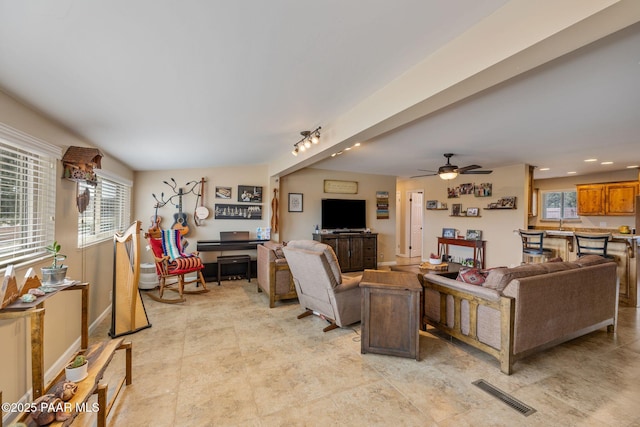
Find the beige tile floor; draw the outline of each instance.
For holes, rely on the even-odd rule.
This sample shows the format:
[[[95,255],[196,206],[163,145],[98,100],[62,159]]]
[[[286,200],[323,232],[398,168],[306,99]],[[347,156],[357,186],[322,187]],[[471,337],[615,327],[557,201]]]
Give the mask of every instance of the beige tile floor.
[[[323,333],[326,322],[314,316],[297,320],[302,308],[295,302],[282,303],[269,310],[266,295],[257,292],[254,278],[250,284],[244,280],[223,282],[220,287],[210,282],[211,293],[189,296],[186,303],[178,305],[162,304],[143,297],[153,327],[125,337],[133,342],[133,383],[123,389],[109,416],[109,425],[118,426],[437,426],[640,426],[640,316],[636,309],[621,308],[618,335],[608,335],[604,329],[516,363],[513,376],[501,374],[497,361],[462,344],[428,332],[420,335],[420,361],[395,357],[360,353],[360,324]],[[483,379],[537,410],[527,418],[473,385],[477,379]],[[123,356],[117,355],[111,364],[105,380],[122,372]],[[92,340],[108,339],[109,318],[92,333]],[[76,425],[92,425],[96,420],[84,413]]]

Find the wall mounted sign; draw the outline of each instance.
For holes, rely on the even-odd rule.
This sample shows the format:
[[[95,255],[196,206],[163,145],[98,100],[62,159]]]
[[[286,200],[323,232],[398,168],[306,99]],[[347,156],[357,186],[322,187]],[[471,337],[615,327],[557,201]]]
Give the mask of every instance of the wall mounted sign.
[[[326,180],[324,180],[324,192],[327,193],[355,194],[357,194],[358,190],[358,182],[354,181],[327,180]]]

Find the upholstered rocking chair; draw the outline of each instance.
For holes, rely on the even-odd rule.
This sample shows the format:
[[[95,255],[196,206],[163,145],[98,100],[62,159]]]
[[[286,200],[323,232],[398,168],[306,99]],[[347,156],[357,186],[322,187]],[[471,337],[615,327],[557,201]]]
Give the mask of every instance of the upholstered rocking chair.
[[[187,255],[183,249],[180,230],[169,229],[171,230],[162,230],[154,235],[147,234],[147,238],[154,255],[156,268],[160,283],[158,295],[151,293],[147,294],[153,299],[165,303],[180,303],[186,301],[184,294],[195,294],[208,292],[202,272],[204,266],[196,251]],[[179,298],[164,298],[164,289],[178,292]],[[196,272],[196,278],[189,280],[185,280],[185,275]],[[195,284],[195,288],[187,288],[185,286]]]

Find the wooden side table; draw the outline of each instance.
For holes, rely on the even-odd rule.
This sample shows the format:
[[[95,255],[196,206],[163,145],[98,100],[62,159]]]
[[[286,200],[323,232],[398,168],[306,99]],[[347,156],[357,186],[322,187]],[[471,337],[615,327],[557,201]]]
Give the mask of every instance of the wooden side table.
[[[422,291],[422,287],[415,273],[372,270],[365,270],[360,285],[362,291],[361,354],[372,353],[419,359],[420,296]]]

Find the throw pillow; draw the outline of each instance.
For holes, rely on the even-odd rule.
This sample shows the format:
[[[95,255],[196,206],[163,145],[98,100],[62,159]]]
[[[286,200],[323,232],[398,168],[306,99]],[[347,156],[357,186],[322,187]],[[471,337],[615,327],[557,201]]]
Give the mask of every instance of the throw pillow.
[[[477,268],[464,268],[464,267],[460,269],[457,280],[466,283],[476,285],[481,285],[486,281],[486,277],[484,272]]]

